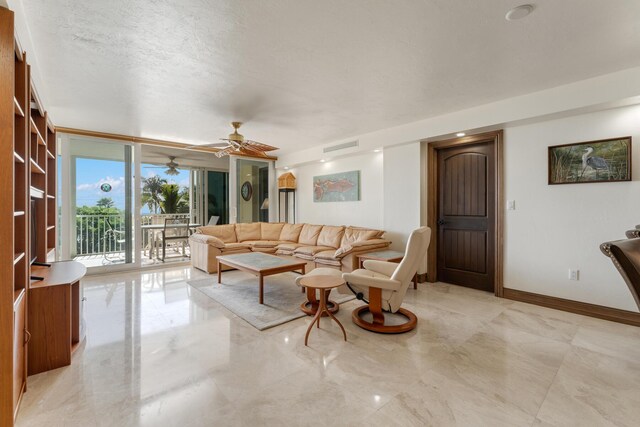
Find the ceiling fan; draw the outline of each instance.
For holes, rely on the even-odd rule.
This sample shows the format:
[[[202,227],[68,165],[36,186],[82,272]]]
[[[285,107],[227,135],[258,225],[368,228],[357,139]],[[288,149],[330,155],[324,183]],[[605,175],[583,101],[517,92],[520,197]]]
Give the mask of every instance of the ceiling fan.
[[[179,164],[174,161],[177,158],[174,156],[168,156],[169,158],[169,162],[165,163],[165,166],[147,166],[144,168],[159,168],[163,169],[168,168],[165,172],[165,174],[172,176],[179,175],[179,170],[178,172],[177,167],[179,167]]]
[[[229,135],[228,138],[220,138],[223,142],[219,142],[201,145],[192,146],[188,148],[200,148],[204,147],[219,148],[220,150],[214,153],[219,158],[229,154],[238,153],[256,155],[266,157],[266,152],[276,150],[279,148],[251,140],[246,140],[243,135],[239,134],[238,131],[243,122],[232,122],[231,124],[235,131]]]

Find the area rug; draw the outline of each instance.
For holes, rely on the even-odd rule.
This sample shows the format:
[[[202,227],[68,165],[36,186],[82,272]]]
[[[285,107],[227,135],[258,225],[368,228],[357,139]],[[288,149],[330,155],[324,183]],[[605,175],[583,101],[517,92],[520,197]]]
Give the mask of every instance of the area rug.
[[[306,293],[302,293],[300,288],[294,284],[298,274],[290,272],[264,277],[264,304],[259,304],[259,283],[258,278],[248,273],[236,270],[222,272],[222,284],[217,284],[217,275],[213,275],[209,278],[187,281],[189,285],[219,303],[244,320],[259,330],[265,330],[302,317],[306,316],[300,309],[300,304],[306,300]],[[354,295],[343,295],[334,290],[331,294],[330,299],[340,304],[354,299]]]

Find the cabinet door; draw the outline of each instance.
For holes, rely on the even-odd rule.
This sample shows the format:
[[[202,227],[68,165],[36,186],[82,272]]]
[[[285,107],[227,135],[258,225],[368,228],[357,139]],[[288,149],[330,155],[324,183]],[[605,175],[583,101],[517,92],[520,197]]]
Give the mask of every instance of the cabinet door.
[[[25,298],[23,294],[14,307],[14,322],[13,341],[14,345],[13,352],[14,369],[13,378],[14,383],[13,390],[13,399],[14,415],[23,389],[25,378]]]

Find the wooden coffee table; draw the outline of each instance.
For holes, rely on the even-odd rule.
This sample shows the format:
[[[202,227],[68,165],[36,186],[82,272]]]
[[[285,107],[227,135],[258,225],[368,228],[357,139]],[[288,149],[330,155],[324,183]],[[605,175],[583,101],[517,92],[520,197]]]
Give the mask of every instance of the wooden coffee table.
[[[299,285],[308,289],[312,289],[315,294],[315,289],[320,290],[321,295],[319,299],[319,305],[317,311],[308,328],[305,337],[305,346],[307,346],[309,334],[315,322],[317,323],[317,327],[320,328],[320,320],[324,313],[336,322],[342,330],[345,342],[347,339],[345,329],[339,321],[327,307],[328,292],[344,284],[344,280],[340,276],[320,275],[311,275],[300,279]]]
[[[218,283],[221,283],[222,266],[224,265],[259,276],[259,303],[263,305],[264,285],[264,277],[290,271],[299,271],[305,275],[306,262],[286,259],[273,255],[257,252],[219,256],[217,257],[218,279]]]
[[[402,252],[390,250],[379,251],[366,253],[359,255],[357,255],[359,260],[359,268],[363,268],[363,263],[366,259],[398,263],[401,262],[404,257],[404,253]],[[413,279],[414,289],[417,289],[417,271]]]

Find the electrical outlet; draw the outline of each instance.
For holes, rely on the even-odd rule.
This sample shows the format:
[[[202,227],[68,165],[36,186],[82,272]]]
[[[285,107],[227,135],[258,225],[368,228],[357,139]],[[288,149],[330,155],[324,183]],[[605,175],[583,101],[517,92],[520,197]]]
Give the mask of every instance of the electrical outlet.
[[[507,200],[507,210],[515,210],[515,200]]]
[[[576,281],[580,280],[579,279],[579,270],[577,269],[569,269],[569,280]]]

